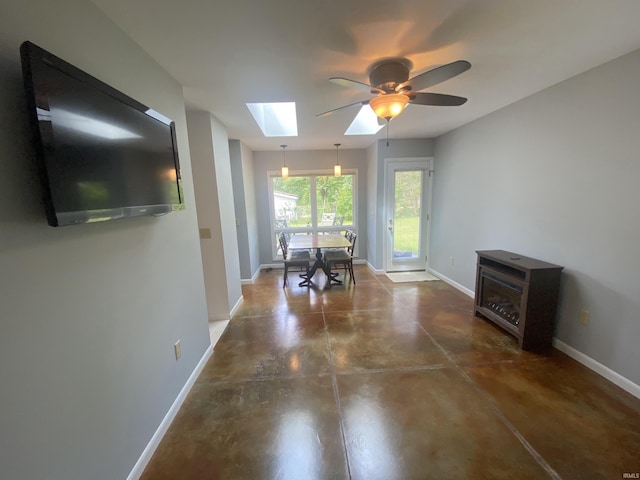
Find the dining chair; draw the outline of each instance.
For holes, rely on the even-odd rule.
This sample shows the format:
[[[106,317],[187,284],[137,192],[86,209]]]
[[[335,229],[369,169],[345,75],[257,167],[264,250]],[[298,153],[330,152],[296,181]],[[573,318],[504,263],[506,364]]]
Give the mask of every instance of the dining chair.
[[[333,226],[335,221],[336,213],[330,212],[328,213],[323,213],[322,212],[320,225],[323,226]]]
[[[288,246],[288,241],[285,233],[281,232],[278,237],[281,251],[282,251],[284,263],[284,273],[283,288],[286,287],[288,275],[288,270],[291,268],[299,268],[305,271],[305,273],[308,277],[309,271],[310,254],[308,250],[301,250],[289,251]]]
[[[344,249],[328,250],[324,252],[324,261],[330,271],[334,267],[343,268],[345,272],[345,278],[347,272],[349,272],[350,278],[353,282],[355,286],[356,283],[353,268],[353,256],[357,235],[356,233],[351,230],[347,230],[344,235],[350,243],[350,245]]]

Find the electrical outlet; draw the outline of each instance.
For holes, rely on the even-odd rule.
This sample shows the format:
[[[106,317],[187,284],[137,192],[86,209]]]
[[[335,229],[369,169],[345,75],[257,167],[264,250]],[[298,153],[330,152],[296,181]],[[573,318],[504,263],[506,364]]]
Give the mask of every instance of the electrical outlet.
[[[581,309],[580,311],[579,318],[579,322],[583,325],[589,325],[590,321],[590,313],[589,311],[585,309]]]
[[[454,257],[450,257],[450,265],[453,266],[455,265],[455,259]]]
[[[181,341],[179,340],[175,342],[174,347],[174,351],[176,360],[180,359],[181,357]]]

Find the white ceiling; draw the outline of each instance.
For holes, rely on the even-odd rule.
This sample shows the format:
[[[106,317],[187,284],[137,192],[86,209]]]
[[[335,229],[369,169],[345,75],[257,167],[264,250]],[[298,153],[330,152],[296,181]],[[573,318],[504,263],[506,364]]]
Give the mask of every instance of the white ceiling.
[[[329,76],[342,76],[367,83],[366,67],[381,57],[405,56],[415,64],[411,76],[460,58],[470,61],[472,69],[426,91],[465,96],[470,100],[462,107],[436,107],[411,105],[391,123],[390,138],[424,138],[435,137],[561,81],[640,47],[640,0],[264,0],[92,0],[183,86],[188,108],[208,110],[226,126],[231,139],[240,139],[253,150],[278,150],[281,143],[287,143],[290,150],[331,149],[337,141],[345,148],[364,148],[386,135],[385,128],[375,136],[344,136],[344,132],[359,110],[356,106],[319,119],[314,115],[350,103],[370,98],[368,94],[329,83]],[[245,104],[249,102],[296,101],[299,137],[264,138]]]

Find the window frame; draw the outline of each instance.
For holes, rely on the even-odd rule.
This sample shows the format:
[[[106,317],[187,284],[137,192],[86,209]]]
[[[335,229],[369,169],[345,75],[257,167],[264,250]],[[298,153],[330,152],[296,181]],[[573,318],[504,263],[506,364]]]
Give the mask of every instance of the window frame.
[[[336,233],[348,229],[358,232],[358,168],[351,168],[342,170],[343,176],[348,175],[353,175],[352,186],[352,213],[353,223],[348,225],[332,226],[324,226],[318,225],[317,197],[316,182],[315,177],[324,176],[334,176],[333,169],[297,170],[289,173],[289,177],[314,177],[309,186],[310,187],[311,211],[312,227],[289,227],[285,229],[275,229],[275,219],[273,187],[273,177],[281,177],[281,172],[278,170],[267,170],[267,186],[269,205],[269,217],[272,259],[273,261],[283,260],[281,253],[278,253],[279,247],[276,240],[276,232],[314,234],[323,232]],[[357,244],[356,249],[355,255],[357,251]]]

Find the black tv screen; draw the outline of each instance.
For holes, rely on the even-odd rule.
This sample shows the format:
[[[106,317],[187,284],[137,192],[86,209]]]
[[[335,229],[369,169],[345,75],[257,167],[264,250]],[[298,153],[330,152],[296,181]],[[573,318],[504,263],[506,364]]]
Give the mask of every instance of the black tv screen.
[[[24,42],[21,46],[23,76],[41,177],[47,217],[50,225],[61,226],[144,215],[161,215],[184,207],[174,123],[167,118],[30,42]]]

